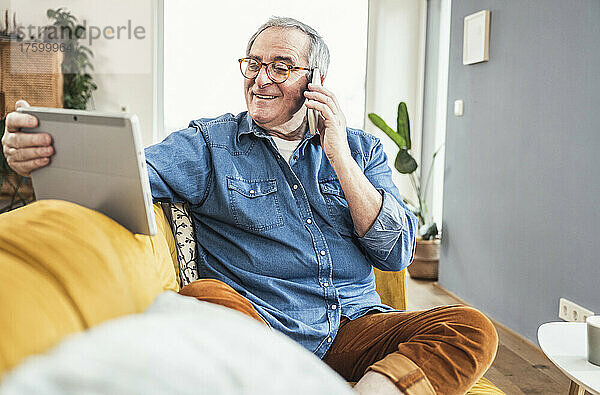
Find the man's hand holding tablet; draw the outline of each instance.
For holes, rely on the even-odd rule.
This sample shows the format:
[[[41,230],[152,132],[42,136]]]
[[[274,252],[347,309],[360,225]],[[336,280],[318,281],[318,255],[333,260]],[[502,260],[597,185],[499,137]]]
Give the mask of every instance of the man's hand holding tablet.
[[[51,136],[46,133],[35,134],[22,132],[20,128],[34,128],[38,126],[38,119],[32,115],[16,112],[12,112],[7,115],[4,134],[2,140],[2,148],[8,164],[16,173],[29,178],[31,171],[50,164],[50,158],[54,153]],[[21,108],[27,108],[31,106],[24,100],[20,100],[16,102],[16,109]]]

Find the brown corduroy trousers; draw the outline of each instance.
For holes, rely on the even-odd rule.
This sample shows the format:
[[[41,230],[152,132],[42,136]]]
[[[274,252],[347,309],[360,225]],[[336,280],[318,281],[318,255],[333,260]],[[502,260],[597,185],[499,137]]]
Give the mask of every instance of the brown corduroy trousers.
[[[374,313],[353,320],[343,317],[337,334],[330,348],[322,360],[348,381],[358,381],[369,370],[385,374],[404,394],[464,394],[485,372],[491,365],[496,354],[498,339],[495,328],[487,317],[475,309],[464,305],[449,305],[421,311]],[[212,279],[202,279],[189,284],[179,292],[183,295],[194,297],[200,300],[218,304],[237,310],[265,324],[250,302],[225,283]]]

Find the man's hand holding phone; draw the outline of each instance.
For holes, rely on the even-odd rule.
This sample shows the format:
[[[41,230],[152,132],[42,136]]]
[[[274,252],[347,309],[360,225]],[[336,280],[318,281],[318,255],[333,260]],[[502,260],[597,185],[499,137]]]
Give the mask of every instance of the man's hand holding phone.
[[[311,135],[315,135],[317,130],[318,124],[319,115],[317,111],[312,109],[308,109],[307,118],[308,116],[308,125],[309,131]],[[319,69],[315,68],[313,71],[313,75],[311,83],[315,85],[321,85],[321,77]]]
[[[309,128],[314,135],[312,128],[311,130],[310,112],[313,111],[317,114],[317,125],[320,135],[321,146],[332,165],[336,162],[351,158],[346,131],[346,122],[345,117],[334,94],[322,86],[323,77],[315,80],[314,75],[319,72],[316,68],[313,73],[313,82],[308,85],[308,90],[303,93],[306,99],[306,107],[308,108]]]
[[[32,171],[49,164],[50,158],[54,152],[51,136],[45,133],[27,133],[19,131],[22,128],[35,128],[38,124],[37,119],[32,115],[15,112],[11,112],[7,116],[5,123],[5,130],[2,139],[2,146],[3,152],[9,166],[18,174],[29,177]],[[19,100],[16,104],[16,109],[23,107],[31,107],[25,100]]]

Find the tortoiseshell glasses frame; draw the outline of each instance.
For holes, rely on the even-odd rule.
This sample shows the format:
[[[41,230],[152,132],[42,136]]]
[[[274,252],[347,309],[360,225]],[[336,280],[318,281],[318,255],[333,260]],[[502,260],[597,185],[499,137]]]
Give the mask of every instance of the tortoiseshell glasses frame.
[[[253,58],[242,58],[238,60],[240,66],[240,70],[245,79],[254,79],[259,73],[261,68],[264,66],[266,70],[267,77],[274,83],[283,83],[288,79],[292,71],[297,70],[303,70],[310,71],[313,69],[297,66],[292,66],[282,61],[277,61],[265,63]]]

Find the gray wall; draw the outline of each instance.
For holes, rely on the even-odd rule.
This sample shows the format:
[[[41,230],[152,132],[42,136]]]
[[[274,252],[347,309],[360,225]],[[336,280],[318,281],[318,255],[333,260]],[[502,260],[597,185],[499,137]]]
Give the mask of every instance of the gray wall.
[[[541,323],[558,319],[558,297],[566,297],[600,314],[600,166],[599,162],[600,134],[600,0],[576,1],[552,0],[526,1],[453,0],[451,35],[444,196],[444,229],[440,267],[440,284],[499,321],[535,342],[537,329]],[[490,61],[468,66],[462,65],[463,17],[482,9],[491,9]],[[453,102],[462,98],[465,104],[464,117],[453,116]]]

